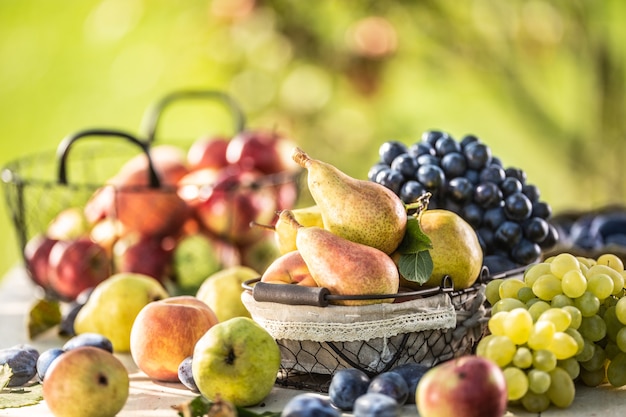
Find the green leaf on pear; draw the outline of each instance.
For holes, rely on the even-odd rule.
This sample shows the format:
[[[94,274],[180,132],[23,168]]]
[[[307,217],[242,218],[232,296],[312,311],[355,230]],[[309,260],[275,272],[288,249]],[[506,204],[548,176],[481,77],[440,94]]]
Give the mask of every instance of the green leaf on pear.
[[[432,241],[422,230],[418,217],[412,216],[408,216],[407,221],[405,234],[398,248],[398,252],[401,254],[414,254],[422,251],[426,251],[432,248]]]
[[[61,323],[62,317],[60,304],[57,300],[39,299],[33,306],[30,311],[28,319],[29,338],[34,339],[41,334]]]
[[[433,263],[429,250],[424,250],[414,253],[401,254],[398,264],[400,274],[408,281],[415,282],[421,285],[428,281],[432,273],[433,267]]]

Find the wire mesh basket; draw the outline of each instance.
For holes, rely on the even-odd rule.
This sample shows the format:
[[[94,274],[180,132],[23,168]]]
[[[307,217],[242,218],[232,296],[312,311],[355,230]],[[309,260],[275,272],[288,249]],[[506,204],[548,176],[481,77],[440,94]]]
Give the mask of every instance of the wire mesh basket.
[[[182,221],[194,216],[188,212],[174,211],[159,202],[163,200],[174,200],[180,196],[180,188],[165,182],[155,167],[152,154],[156,141],[157,129],[161,122],[165,109],[180,100],[201,100],[214,101],[229,108],[234,124],[233,137],[245,130],[245,119],[237,103],[224,93],[211,90],[201,91],[193,90],[175,92],[156,102],[144,115],[142,133],[135,134],[115,129],[85,129],[69,135],[62,140],[56,150],[50,150],[28,155],[8,163],[2,168],[1,178],[9,214],[15,229],[18,244],[28,271],[35,283],[43,287],[51,298],[67,298],[52,289],[35,274],[26,251],[28,243],[37,237],[45,234],[52,221],[64,210],[70,208],[83,209],[94,200],[94,196],[106,189],[110,194],[112,202],[105,216],[111,220],[121,220],[125,215],[144,220],[147,224],[151,217],[158,217],[155,221],[171,218],[176,226],[168,233],[176,239],[180,236],[182,228],[189,223]],[[292,208],[300,197],[302,171],[296,170],[267,175],[225,191],[226,200],[233,200],[241,193],[266,193],[276,195],[280,192],[282,208]],[[145,178],[129,186],[119,186],[110,181],[130,159],[145,155],[146,164]],[[172,143],[185,154],[195,139],[192,139]],[[185,185],[196,187],[199,193],[212,187],[211,183],[199,182]],[[129,196],[135,201],[141,199],[147,201],[144,205],[123,204]],[[220,236],[214,238],[230,243],[228,235]],[[165,230],[153,233],[165,236]],[[243,263],[240,257],[236,257],[236,263]],[[232,221],[231,215],[226,221]]]
[[[415,363],[431,366],[462,355],[472,353],[477,343],[485,333],[490,310],[485,295],[486,282],[493,278],[487,277],[488,271],[484,270],[478,282],[469,288],[455,291],[449,281],[444,280],[439,288],[388,295],[396,300],[392,303],[382,303],[365,306],[309,305],[289,305],[255,296],[254,280],[244,285],[245,291],[242,298],[252,317],[274,336],[281,350],[281,366],[277,381],[278,385],[302,390],[327,392],[332,377],[337,370],[356,367],[372,377],[402,364]],[[319,290],[301,289],[300,291],[319,292]]]

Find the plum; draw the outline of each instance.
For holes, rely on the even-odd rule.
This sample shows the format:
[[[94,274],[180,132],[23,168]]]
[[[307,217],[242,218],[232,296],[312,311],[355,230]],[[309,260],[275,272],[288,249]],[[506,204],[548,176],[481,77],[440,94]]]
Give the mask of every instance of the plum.
[[[36,370],[40,381],[43,381],[47,370],[53,361],[66,351],[60,348],[51,348],[41,353],[36,363]]]
[[[339,410],[333,407],[329,399],[312,393],[303,393],[295,396],[289,400],[283,409],[280,417],[340,417],[341,413]]]
[[[37,374],[36,365],[39,355],[38,350],[27,344],[21,344],[0,350],[0,366],[6,364],[12,369],[12,374],[7,385],[9,387],[16,387],[24,385],[32,379]]]
[[[401,408],[397,401],[393,398],[387,395],[380,393],[375,393],[371,392],[361,396],[355,401],[354,410],[354,417],[395,417],[400,416]]]
[[[415,404],[415,397],[417,386],[422,377],[430,368],[429,366],[423,364],[415,363],[404,363],[406,364],[399,365],[391,369],[391,371],[400,374],[404,379],[407,384],[409,394],[405,404]]]
[[[188,356],[181,362],[178,368],[178,376],[181,383],[187,387],[190,391],[198,393],[199,391],[192,374],[192,357]]]
[[[369,384],[367,392],[370,393],[378,393],[386,395],[392,398],[400,405],[404,405],[408,399],[409,393],[408,385],[403,376],[398,373],[389,371],[380,374],[373,378]]]
[[[368,387],[370,383],[370,379],[364,371],[354,368],[340,369],[333,375],[328,392],[329,398],[332,404],[342,410],[352,410],[356,399],[367,392]]]
[[[96,347],[107,351],[113,354],[113,346],[111,341],[106,337],[98,333],[90,333],[88,332],[79,334],[69,339],[63,346],[63,350],[68,351],[77,348],[77,347],[88,346]]]

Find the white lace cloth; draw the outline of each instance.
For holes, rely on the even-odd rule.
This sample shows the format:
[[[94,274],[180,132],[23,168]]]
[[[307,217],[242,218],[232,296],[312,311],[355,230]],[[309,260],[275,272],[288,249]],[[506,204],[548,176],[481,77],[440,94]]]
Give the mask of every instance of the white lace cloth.
[[[243,291],[242,301],[251,314],[252,318],[268,331],[277,340],[289,340],[323,342],[327,341],[338,342],[365,341],[377,338],[387,338],[406,333],[418,332],[426,330],[453,329],[456,325],[456,312],[448,294],[440,294],[419,299],[396,303],[383,303],[364,306],[342,306],[330,305],[326,307],[306,306],[298,306],[269,302],[257,302],[249,291]]]

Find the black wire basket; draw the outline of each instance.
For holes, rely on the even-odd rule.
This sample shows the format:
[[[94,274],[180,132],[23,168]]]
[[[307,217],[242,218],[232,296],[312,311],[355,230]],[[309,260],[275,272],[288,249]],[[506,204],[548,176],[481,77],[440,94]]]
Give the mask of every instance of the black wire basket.
[[[203,100],[216,103],[227,108],[233,120],[233,137],[245,130],[245,117],[238,104],[229,95],[213,90],[190,90],[174,92],[157,101],[145,112],[139,134],[108,128],[97,128],[81,130],[62,139],[57,148],[28,155],[8,163],[2,169],[1,180],[9,213],[16,233],[18,245],[31,278],[46,290],[48,297],[66,299],[35,277],[26,250],[28,243],[37,237],[45,234],[51,222],[63,211],[69,208],[83,208],[94,199],[94,195],[105,188],[113,195],[113,209],[106,213],[108,217],[119,219],[135,210],[140,210],[132,215],[138,218],[163,217],[173,217],[178,215],[164,207],[159,212],[160,200],[179,195],[180,189],[164,182],[154,166],[151,153],[157,143],[157,132],[166,110],[177,102],[185,100]],[[302,170],[295,170],[265,175],[253,181],[227,191],[229,198],[243,192],[277,192],[287,186],[290,191],[282,201],[282,208],[293,208],[300,198]],[[146,179],[138,185],[119,187],[108,182],[129,160],[143,154],[147,159]],[[121,204],[129,194],[132,198],[143,196],[151,203],[140,208]],[[185,153],[196,138],[170,142]],[[210,183],[185,184],[203,190],[212,187]],[[229,236],[214,236],[220,240],[229,241]],[[210,125],[210,117],[206,122]]]

